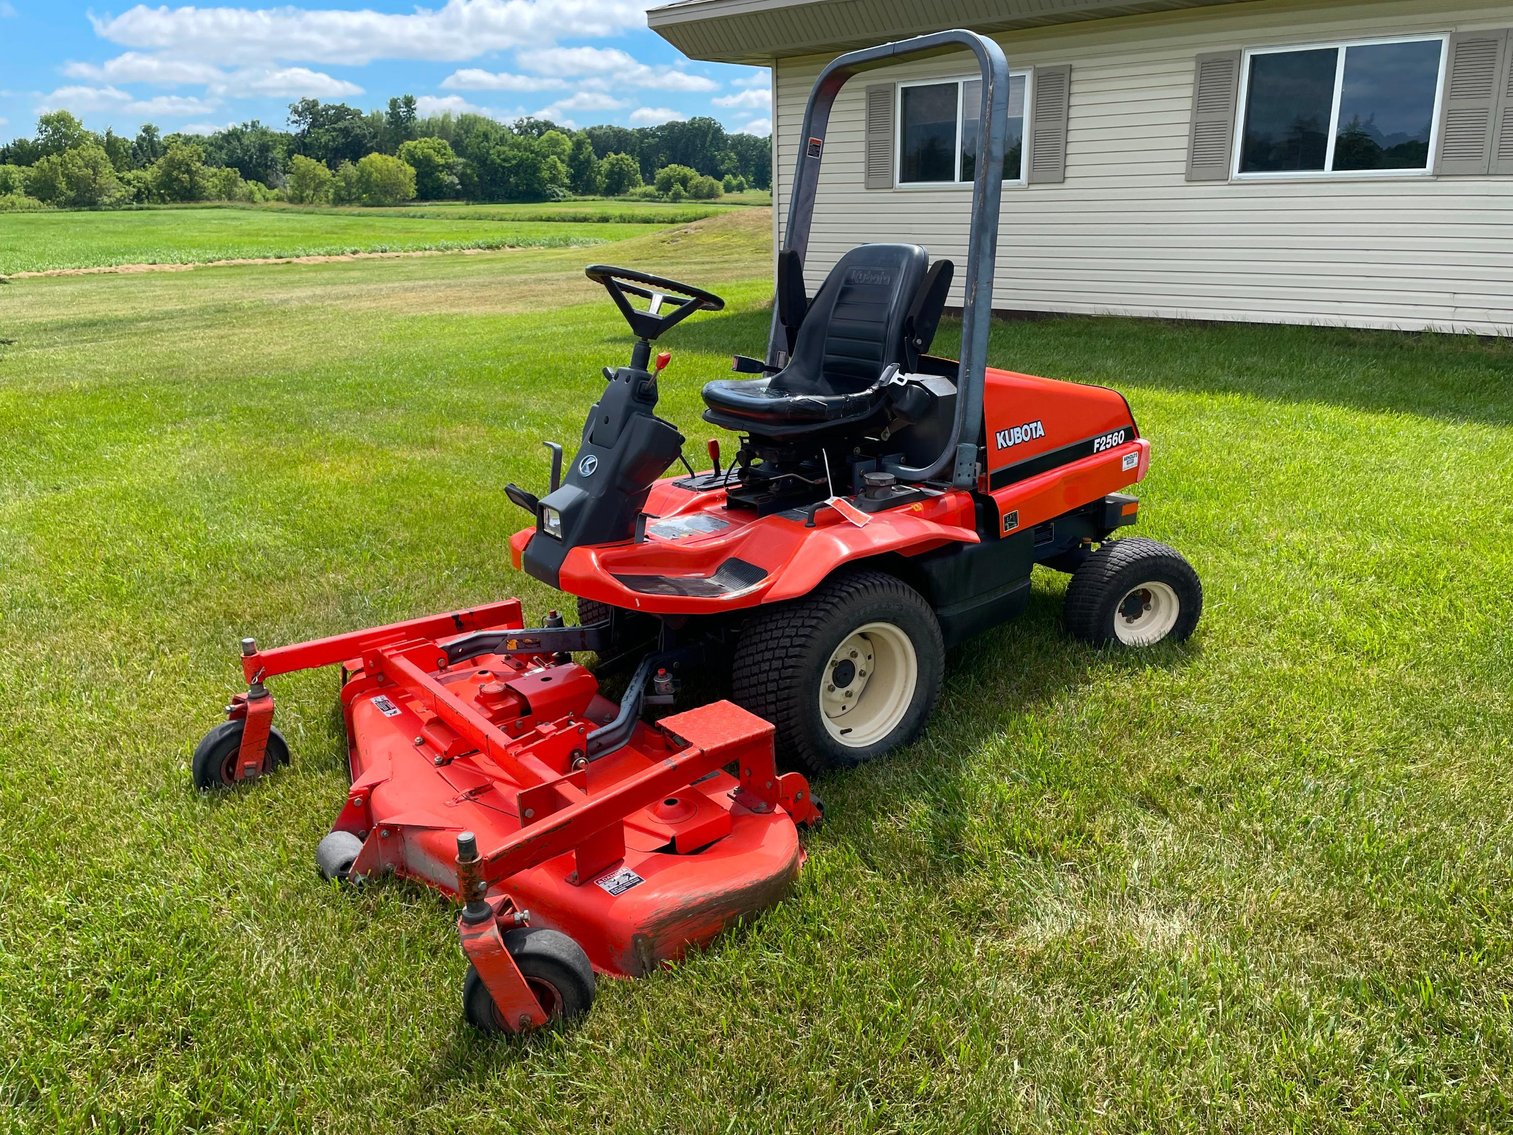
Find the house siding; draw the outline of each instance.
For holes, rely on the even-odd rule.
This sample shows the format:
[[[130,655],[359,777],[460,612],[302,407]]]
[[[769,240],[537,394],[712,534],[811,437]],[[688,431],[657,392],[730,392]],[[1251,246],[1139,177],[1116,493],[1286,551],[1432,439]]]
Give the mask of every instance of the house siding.
[[[1004,188],[994,305],[997,309],[1322,324],[1513,335],[1513,177],[1362,176],[1192,183],[1186,179],[1195,59],[1200,53],[1269,45],[1508,27],[1513,13],[1505,3],[1432,3],[1425,0],[1327,4],[1264,0],[1245,6],[1125,18],[998,35],[1013,68],[1071,64],[1071,97],[1064,183]],[[962,75],[971,69],[965,55],[875,71],[843,88],[832,113],[806,267],[811,288],[846,249],[863,242],[908,240],[964,264],[971,187],[865,189],[864,94],[867,83]],[[828,55],[776,61],[774,75],[778,229],[784,226],[805,100]]]

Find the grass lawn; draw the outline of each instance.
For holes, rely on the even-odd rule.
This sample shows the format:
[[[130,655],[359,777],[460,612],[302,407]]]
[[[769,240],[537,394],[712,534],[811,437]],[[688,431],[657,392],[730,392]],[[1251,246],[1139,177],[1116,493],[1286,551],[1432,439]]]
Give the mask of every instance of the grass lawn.
[[[312,855],[347,787],[333,672],[297,676],[277,690],[294,767],[224,799],[190,790],[188,755],[237,684],[236,637],[276,644],[518,593],[534,617],[561,600],[507,568],[507,535],[522,522],[501,487],[545,481],[544,437],[568,441],[629,337],[580,266],[595,257],[712,285],[732,306],[673,331],[663,407],[701,447],[698,386],[765,338],[767,214],[754,209],[596,249],[18,281],[0,290],[0,934],[0,1110],[6,1130],[622,1131],[1132,1131],[1507,1130],[1513,1122],[1513,636],[1513,344],[1308,329],[1188,326],[1079,318],[997,326],[995,363],[1119,386],[1155,447],[1138,531],[1181,547],[1203,574],[1209,606],[1191,645],[1128,658],[1073,645],[1058,626],[1065,577],[1044,573],[1026,616],[955,651],[933,727],[905,753],[821,783],[829,814],[793,899],[684,964],[639,982],[606,982],[584,1028],[523,1043],[482,1041],[460,1021],[461,959],[449,906],[417,887],[383,882],[351,894],[319,882]]]
[[[143,264],[203,263],[211,260],[323,255],[369,252],[585,246],[644,233],[637,220],[604,222],[551,217],[533,206],[529,215],[512,216],[505,206],[478,212],[444,207],[415,210],[240,208],[216,207],[113,211],[0,214],[0,275],[54,269]],[[665,224],[695,219],[708,213],[695,211],[685,215],[647,218]]]

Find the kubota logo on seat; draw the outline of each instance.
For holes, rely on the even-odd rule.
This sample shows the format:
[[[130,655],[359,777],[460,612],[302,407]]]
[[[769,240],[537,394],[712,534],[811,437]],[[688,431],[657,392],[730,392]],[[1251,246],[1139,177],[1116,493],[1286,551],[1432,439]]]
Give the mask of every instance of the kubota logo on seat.
[[[893,278],[891,273],[883,269],[877,268],[854,268],[847,273],[847,282],[853,284],[875,286],[883,286],[891,284]]]
[[[1005,449],[1027,441],[1043,438],[1046,434],[1042,421],[1036,420],[1023,425],[997,431],[995,437],[995,441],[997,449]]]

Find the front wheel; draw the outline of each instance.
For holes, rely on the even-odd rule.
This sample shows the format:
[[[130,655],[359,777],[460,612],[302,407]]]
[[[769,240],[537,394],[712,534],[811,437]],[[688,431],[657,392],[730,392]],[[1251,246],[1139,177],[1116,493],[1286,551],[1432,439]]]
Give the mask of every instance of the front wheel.
[[[1140,537],[1130,537],[1103,543],[1074,573],[1066,592],[1065,615],[1068,631],[1075,637],[1094,644],[1136,648],[1148,647],[1164,641],[1183,642],[1194,632],[1203,607],[1202,585],[1192,566],[1177,552],[1163,543]]]
[[[596,979],[586,954],[572,938],[560,932],[545,928],[520,928],[504,934],[504,944],[525,981],[549,1018],[547,1028],[559,1028],[584,1016],[590,1009],[596,993]],[[464,981],[463,994],[464,1013],[469,1023],[485,1034],[499,1034],[518,1031],[510,1026],[475,968],[470,964]]]
[[[938,697],[944,672],[944,646],[936,616],[922,595],[897,578],[878,571],[858,571],[827,582],[808,597],[761,612],[742,629],[735,653],[732,687],[734,701],[774,724],[779,758],[813,775],[832,768],[854,766],[909,742],[921,731]]]
[[[202,791],[228,789],[237,784],[237,762],[245,725],[242,719],[224,721],[209,731],[196,748],[192,758],[192,773],[195,786]],[[266,775],[280,765],[289,764],[290,756],[286,741],[278,730],[270,727],[266,745],[262,773]]]

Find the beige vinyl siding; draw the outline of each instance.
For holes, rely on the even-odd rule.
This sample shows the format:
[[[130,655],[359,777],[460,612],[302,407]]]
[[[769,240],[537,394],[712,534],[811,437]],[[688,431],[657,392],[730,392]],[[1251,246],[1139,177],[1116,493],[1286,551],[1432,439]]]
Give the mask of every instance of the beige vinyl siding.
[[[1428,0],[1340,3],[1265,0],[1241,7],[1143,16],[998,36],[1013,68],[1071,64],[1071,96],[1065,183],[1005,187],[994,303],[1000,309],[1335,324],[1513,334],[1513,177],[1341,176],[1193,183],[1185,179],[1195,58],[1200,53],[1237,48],[1510,26],[1513,10],[1506,3],[1433,3]],[[806,273],[812,289],[844,250],[866,241],[912,240],[963,265],[970,187],[864,189],[863,93],[870,82],[962,75],[972,66],[966,55],[869,73],[845,87],[832,114]],[[825,57],[778,61],[774,80],[779,214],[785,214],[805,100]]]

